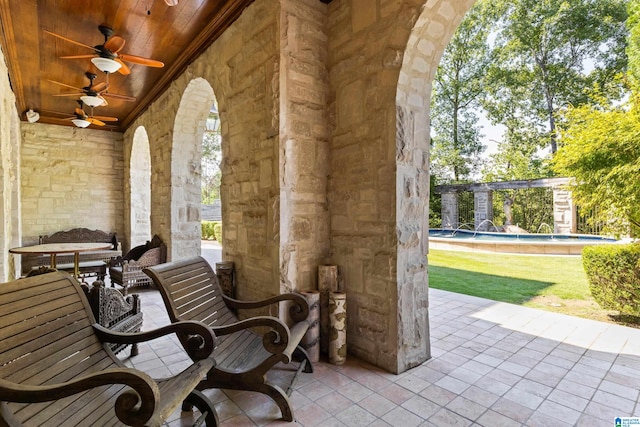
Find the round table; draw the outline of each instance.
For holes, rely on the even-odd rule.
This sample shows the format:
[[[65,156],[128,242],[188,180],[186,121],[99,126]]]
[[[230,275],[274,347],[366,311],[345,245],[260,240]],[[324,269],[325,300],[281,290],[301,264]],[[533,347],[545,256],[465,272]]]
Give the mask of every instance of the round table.
[[[114,246],[110,243],[48,243],[30,246],[18,247],[9,249],[9,253],[20,254],[50,254],[50,264],[51,268],[56,268],[56,255],[72,253],[74,254],[74,277],[79,278],[79,253],[84,252],[108,249]]]

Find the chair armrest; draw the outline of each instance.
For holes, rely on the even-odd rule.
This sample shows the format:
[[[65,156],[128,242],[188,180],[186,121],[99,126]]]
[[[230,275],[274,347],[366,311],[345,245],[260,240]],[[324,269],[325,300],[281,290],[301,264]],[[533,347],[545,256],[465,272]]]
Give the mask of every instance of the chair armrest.
[[[231,298],[223,294],[223,299],[229,308],[238,309],[254,309],[263,307],[284,301],[288,301],[292,302],[289,312],[291,318],[294,322],[298,322],[306,320],[309,314],[309,308],[308,301],[301,295],[294,293],[287,293],[278,295],[259,301],[242,301]]]
[[[35,403],[52,401],[71,396],[100,386],[118,384],[128,385],[132,390],[123,391],[115,401],[115,410],[118,417],[122,422],[128,425],[143,425],[151,418],[160,400],[159,388],[153,379],[143,372],[128,368],[111,368],[106,370],[89,375],[83,376],[68,382],[43,386],[36,386],[13,383],[0,378],[0,401],[23,403]]]
[[[216,326],[212,327],[214,333],[221,336],[226,335],[255,327],[266,327],[271,330],[263,334],[263,345],[266,350],[273,354],[280,354],[286,349],[290,339],[290,332],[288,327],[280,320],[274,317],[266,316],[257,316],[251,318],[242,320],[234,323],[222,326]]]
[[[185,349],[193,360],[201,360],[210,356],[217,344],[215,335],[213,331],[203,323],[198,321],[180,321],[149,331],[132,333],[118,332],[108,329],[96,323],[92,325],[100,340],[104,342],[119,344],[133,344],[148,341],[168,335],[172,333],[181,334],[189,337],[186,341]]]

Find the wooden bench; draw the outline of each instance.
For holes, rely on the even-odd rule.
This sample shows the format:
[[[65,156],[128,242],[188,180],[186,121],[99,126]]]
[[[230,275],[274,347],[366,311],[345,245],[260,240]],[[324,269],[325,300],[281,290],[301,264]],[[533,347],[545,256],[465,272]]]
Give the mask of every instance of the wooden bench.
[[[152,331],[135,334],[115,333],[97,324],[80,286],[72,276],[63,272],[54,272],[0,284],[0,406],[0,426],[103,426],[110,425],[161,426],[182,403],[184,409],[197,407],[207,426],[217,426],[217,417],[211,402],[195,388],[216,363],[210,356],[215,344],[215,337],[205,325],[197,322],[174,324]],[[127,344],[155,339],[170,333],[180,333],[188,344],[189,354],[195,362],[181,373],[161,381],[156,381],[143,372],[125,367],[104,343],[109,342]]]
[[[277,385],[267,381],[266,374],[275,365],[281,362],[287,364],[295,358],[301,362],[297,371],[313,372],[311,361],[299,344],[309,326],[307,319],[309,312],[308,303],[303,296],[292,293],[275,296],[263,301],[244,302],[229,298],[222,291],[215,273],[204,258],[196,257],[180,261],[163,264],[145,269],[160,291],[172,322],[187,320],[199,320],[210,326],[218,338],[219,344],[214,353],[217,364],[209,373],[206,379],[198,386],[199,390],[214,388],[255,391],[266,394],[276,402],[285,421],[293,421],[293,410],[287,394]],[[264,308],[282,302],[291,303],[289,312],[294,324],[290,329],[281,319],[270,316],[257,316],[241,320],[235,315],[233,310]],[[255,328],[260,329],[264,333],[256,333]]]
[[[113,286],[117,284],[123,287],[123,294],[126,295],[131,287],[149,286],[153,283],[151,279],[143,270],[146,267],[160,264],[166,262],[166,256],[167,250],[166,246],[159,236],[155,235],[152,240],[143,245],[140,245],[132,249],[123,257],[119,257],[112,259],[109,265],[109,272],[110,280]]]
[[[81,277],[97,276],[99,280],[104,280],[107,270],[107,265],[111,259],[122,255],[121,246],[117,239],[116,233],[109,233],[99,230],[92,230],[85,228],[76,228],[64,231],[60,231],[50,235],[40,236],[38,243],[44,244],[51,243],[110,243],[112,248],[104,250],[87,252],[80,253],[80,273]],[[25,275],[29,273],[31,269],[41,266],[48,265],[50,260],[49,256],[41,255],[22,255],[22,269]],[[73,272],[73,254],[61,254],[57,256],[57,269],[66,271]]]

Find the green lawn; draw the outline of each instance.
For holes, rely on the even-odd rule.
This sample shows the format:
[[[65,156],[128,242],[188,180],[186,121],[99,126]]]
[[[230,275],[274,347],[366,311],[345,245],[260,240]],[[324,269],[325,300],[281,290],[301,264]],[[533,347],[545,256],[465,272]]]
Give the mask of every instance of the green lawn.
[[[431,250],[428,258],[429,264],[429,283],[431,287],[516,304],[538,306],[544,302],[546,298],[551,306],[562,304],[561,300],[582,301],[594,305],[588,286],[587,278],[582,266],[582,258],[577,256],[541,256]]]

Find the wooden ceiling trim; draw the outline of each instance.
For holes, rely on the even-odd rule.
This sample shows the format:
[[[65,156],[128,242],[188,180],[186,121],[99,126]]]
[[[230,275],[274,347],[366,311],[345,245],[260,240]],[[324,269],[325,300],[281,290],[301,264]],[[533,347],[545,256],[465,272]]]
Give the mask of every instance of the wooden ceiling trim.
[[[164,91],[168,89],[172,81],[184,72],[190,63],[192,62],[201,54],[239,17],[246,7],[250,5],[254,0],[231,0],[226,2],[207,25],[205,29],[199,33],[197,37],[184,49],[179,57],[172,65],[168,67],[163,75],[153,89],[146,94],[131,112],[121,123],[122,128],[127,129]]]
[[[5,62],[7,63],[9,77],[12,89],[15,96],[19,115],[22,115],[26,109],[24,102],[24,98],[23,85],[20,70],[17,66],[13,67],[12,64],[17,64],[17,49],[15,41],[15,35],[13,31],[13,24],[11,16],[11,10],[9,0],[0,0],[0,23],[2,26],[2,33],[3,37],[2,44],[4,51]]]

